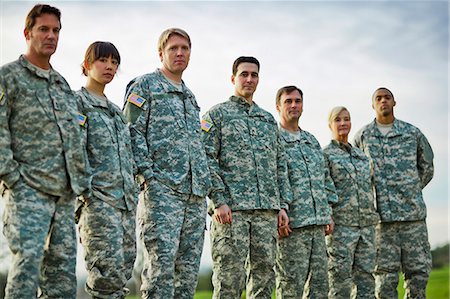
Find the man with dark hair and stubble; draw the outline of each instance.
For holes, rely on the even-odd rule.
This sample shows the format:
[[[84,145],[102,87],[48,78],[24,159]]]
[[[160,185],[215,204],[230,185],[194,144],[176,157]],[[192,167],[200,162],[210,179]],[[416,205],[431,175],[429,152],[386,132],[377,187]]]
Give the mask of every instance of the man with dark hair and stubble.
[[[38,4],[32,8],[27,17],[24,32],[28,50],[15,61],[0,67],[0,179],[3,187],[5,203],[4,222],[4,233],[13,256],[5,292],[5,298],[57,298],[76,298],[76,235],[74,217],[75,197],[87,189],[84,157],[82,151],[76,99],[65,79],[51,67],[50,58],[56,51],[61,27],[60,12],[57,8],[48,5]]]
[[[209,196],[210,200],[209,214],[213,217],[211,232],[211,244],[213,267],[214,298],[240,298],[245,285],[247,298],[271,298],[274,282],[274,273],[277,225],[284,226],[288,224],[288,218],[282,202],[286,202],[291,197],[283,148],[280,143],[277,124],[272,115],[258,106],[252,99],[259,81],[259,63],[256,58],[243,56],[236,59],[233,65],[231,80],[235,88],[235,93],[226,101],[211,108],[203,117],[202,124],[203,134],[213,185],[213,189]]]

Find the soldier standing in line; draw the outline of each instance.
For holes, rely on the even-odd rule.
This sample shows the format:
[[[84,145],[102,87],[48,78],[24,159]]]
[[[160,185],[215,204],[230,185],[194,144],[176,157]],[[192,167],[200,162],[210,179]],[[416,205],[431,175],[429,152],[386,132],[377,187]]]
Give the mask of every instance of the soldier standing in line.
[[[348,135],[351,129],[350,113],[345,107],[339,106],[332,109],[329,114],[328,123],[332,133],[332,140],[324,149],[325,159],[335,186],[338,197],[338,202],[332,205],[333,213],[333,219],[335,224],[333,232],[326,237],[327,247],[329,258],[328,262],[330,290],[329,299],[352,298],[362,298],[373,299],[375,294],[375,279],[373,275],[375,264],[375,225],[379,222],[379,217],[375,209],[373,189],[371,178],[371,166],[368,159],[361,150],[351,145],[348,141]]]
[[[210,174],[202,141],[199,115],[200,109],[194,96],[182,80],[182,75],[189,62],[191,50],[191,39],[184,30],[176,28],[164,30],[159,39],[158,49],[162,67],[154,72],[134,79],[127,86],[124,112],[129,121],[133,152],[138,170],[138,177],[143,195],[144,211],[138,215],[144,249],[144,260],[141,289],[143,298],[193,298],[196,286],[206,224],[206,196],[210,188]]]
[[[241,298],[241,293],[247,281],[246,292],[248,298],[271,298],[274,282],[274,266],[277,232],[277,213],[279,225],[287,225],[288,219],[281,203],[289,200],[291,196],[287,176],[284,150],[280,144],[276,121],[271,114],[259,107],[252,99],[259,81],[259,61],[253,57],[238,57],[233,64],[231,80],[235,87],[235,95],[228,100],[211,108],[203,117],[202,123],[203,135],[213,183],[213,190],[209,196],[211,205],[209,211],[213,218],[211,232],[211,245],[213,264],[213,279],[214,291],[213,298]]]
[[[114,45],[108,42],[94,42],[87,49],[82,67],[82,72],[87,78],[86,86],[81,88],[78,92],[79,108],[84,148],[87,156],[87,166],[91,188],[78,198],[77,216],[79,216],[79,228],[81,243],[84,247],[86,267],[88,274],[85,290],[94,298],[124,298],[130,291],[125,287],[127,282],[131,278],[136,254],[136,222],[137,190],[135,186],[133,174],[133,160],[129,130],[121,109],[107,99],[104,93],[105,86],[113,80],[120,63],[120,54]]]
[[[61,27],[60,12],[57,8],[39,3],[33,7],[27,16],[24,32],[27,43],[27,52],[18,59],[0,68],[0,178],[5,189],[4,233],[13,256],[12,264],[8,276],[5,298],[36,298],[39,289],[41,298],[76,298],[76,234],[74,218],[75,197],[87,188],[87,183],[78,121],[76,98],[65,79],[51,67],[50,58],[56,51]]]
[[[277,247],[276,280],[276,286],[277,298],[327,298],[328,294],[327,257],[325,235],[331,233],[333,228],[330,204],[337,201],[335,189],[326,166],[323,153],[319,143],[312,134],[300,128],[298,123],[303,111],[303,93],[297,86],[286,86],[279,89],[276,96],[276,106],[280,116],[280,132],[282,141],[286,150],[289,180],[294,198],[288,204],[289,227],[279,229],[280,236]]]
[[[423,134],[418,128],[394,117],[394,108],[396,102],[391,91],[384,87],[376,89],[372,97],[372,107],[377,115],[373,122],[365,126],[356,133],[354,144],[364,151],[373,164],[374,170],[373,179],[375,186],[377,210],[382,221],[376,226],[376,244],[377,252],[375,272],[377,298],[397,298],[398,274],[400,270],[404,273],[406,290],[405,294],[407,298],[426,298],[426,287],[431,269],[431,255],[426,222],[426,207],[422,194],[422,190],[432,179],[434,172],[432,148]]]

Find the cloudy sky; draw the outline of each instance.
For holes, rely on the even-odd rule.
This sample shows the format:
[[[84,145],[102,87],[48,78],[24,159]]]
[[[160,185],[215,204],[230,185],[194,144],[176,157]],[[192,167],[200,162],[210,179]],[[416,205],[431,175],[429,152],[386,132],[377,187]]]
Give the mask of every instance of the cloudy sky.
[[[420,128],[428,138],[435,152],[435,177],[423,192],[428,208],[428,224],[432,248],[449,241],[448,218],[448,65],[449,8],[447,1],[305,1],[269,2],[263,1],[229,2],[225,1],[179,2],[142,1],[134,2],[88,1],[52,1],[62,12],[62,29],[57,53],[52,58],[53,67],[63,74],[73,89],[78,90],[86,80],[81,74],[80,67],[86,48],[95,40],[109,41],[115,44],[123,58],[118,75],[107,87],[106,93],[110,100],[122,107],[125,85],[134,77],[152,71],[160,66],[156,45],[160,33],[170,27],[181,27],[190,34],[193,45],[190,65],[184,74],[184,80],[196,95],[203,113],[212,106],[227,99],[234,92],[230,79],[232,62],[240,55],[256,56],[261,61],[260,82],[254,100],[278,119],[274,103],[275,93],[281,86],[295,84],[304,91],[304,112],[300,122],[301,128],[314,134],[323,147],[329,142],[330,134],[327,124],[327,112],[336,105],[344,105],[350,110],[353,124],[352,136],[363,125],[371,121],[374,115],[371,105],[371,95],[377,87],[384,86],[392,90],[397,102],[395,113],[398,118],[412,123]],[[0,65],[14,60],[27,49],[22,32],[26,14],[36,2],[1,0],[0,5]],[[205,246],[203,264],[208,263],[210,253],[207,239]]]

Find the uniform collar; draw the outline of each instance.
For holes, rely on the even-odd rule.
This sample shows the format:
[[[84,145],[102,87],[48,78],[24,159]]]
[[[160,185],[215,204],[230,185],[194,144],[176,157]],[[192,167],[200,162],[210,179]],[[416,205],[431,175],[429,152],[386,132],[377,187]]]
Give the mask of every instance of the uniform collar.
[[[100,107],[108,109],[109,108],[108,105],[107,100],[101,100],[99,97],[100,96],[97,96],[88,91],[85,87],[82,87],[81,90],[85,97],[90,103],[93,106]],[[106,99],[106,97],[104,98]]]

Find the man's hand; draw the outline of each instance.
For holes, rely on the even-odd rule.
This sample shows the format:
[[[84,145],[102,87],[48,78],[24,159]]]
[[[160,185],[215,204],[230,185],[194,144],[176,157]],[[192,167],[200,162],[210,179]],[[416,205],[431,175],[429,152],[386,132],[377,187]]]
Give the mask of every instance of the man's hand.
[[[232,214],[231,210],[228,205],[224,204],[214,210],[214,214],[213,216],[215,220],[216,221],[221,224],[231,224],[232,222]]]
[[[325,235],[329,235],[333,233],[335,224],[334,223],[333,219],[331,217],[330,219],[330,223],[325,226]]]
[[[281,209],[278,214],[278,234],[280,238],[285,237],[287,237],[292,230],[289,226],[289,219],[287,214],[285,210],[283,209]]]

